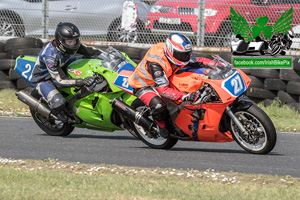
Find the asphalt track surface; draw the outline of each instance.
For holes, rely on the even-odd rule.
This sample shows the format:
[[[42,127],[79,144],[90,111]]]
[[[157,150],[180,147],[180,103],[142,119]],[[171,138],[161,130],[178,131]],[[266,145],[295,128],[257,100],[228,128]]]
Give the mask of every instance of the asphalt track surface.
[[[35,123],[32,118],[22,118],[0,117],[0,157],[4,158],[21,159],[34,159],[39,160],[53,158],[58,160],[93,164],[113,164],[125,166],[136,166],[140,167],[186,169],[191,169],[203,171],[209,169],[213,169],[218,172],[227,172],[229,171],[247,173],[279,175],[284,176],[289,175],[300,178],[300,133],[278,133],[277,143],[272,152],[267,155],[254,155],[246,152],[234,142],[226,143],[217,143],[195,142],[179,141],[171,150],[158,150],[150,148],[140,141],[132,136],[127,131],[105,132],[76,128],[68,137],[56,137],[45,134]]]

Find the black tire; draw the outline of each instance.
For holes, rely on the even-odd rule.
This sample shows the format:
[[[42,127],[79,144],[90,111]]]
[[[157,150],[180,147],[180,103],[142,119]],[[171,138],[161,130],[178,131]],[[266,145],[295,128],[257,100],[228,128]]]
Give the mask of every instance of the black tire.
[[[264,79],[262,78],[260,78],[250,75],[249,74],[249,78],[251,78],[251,82],[249,86],[250,87],[260,88],[264,88],[264,82],[263,84]]]
[[[0,80],[9,80],[7,75],[2,71],[0,71]]]
[[[5,43],[0,42],[0,52],[3,53],[5,52]]]
[[[2,59],[6,59],[6,53],[2,52],[0,52],[0,61]]]
[[[121,17],[117,18],[109,25],[107,36],[107,41],[118,42],[138,43],[147,43],[148,41],[148,33],[145,28],[144,25],[144,23],[139,19],[138,19],[136,27],[137,27],[136,32],[132,32],[131,34],[128,34],[128,32],[122,31],[120,27],[121,27]],[[124,37],[122,39],[122,36],[129,36],[128,38]]]
[[[3,36],[24,37],[25,33],[25,28],[21,21],[22,20],[17,20],[16,15],[12,14],[4,13],[7,15],[1,16],[0,17],[0,36]],[[13,20],[16,19],[16,21]]]
[[[146,134],[147,130],[146,132],[142,127],[131,121],[130,120],[130,124],[137,136],[141,141],[150,147],[156,149],[169,149],[171,148],[177,143],[178,139],[172,138],[171,137],[167,138],[163,138],[158,136],[157,138],[149,138]],[[141,101],[138,99],[136,99],[132,104],[131,106],[133,109],[140,110],[144,108],[145,106],[145,104]],[[147,115],[148,114],[149,116],[149,112],[144,113]]]
[[[288,106],[294,109],[300,113],[300,103],[298,102],[295,102],[287,104]]]
[[[121,46],[114,46],[114,48],[118,50],[127,54],[130,59],[141,59],[141,57],[140,52],[144,49],[138,48],[137,48],[125,46],[119,45]]]
[[[141,51],[140,58],[141,59],[143,59],[148,51],[150,49],[144,49]]]
[[[251,75],[262,78],[279,78],[279,73],[277,69],[251,69]]]
[[[235,115],[243,125],[250,136],[244,136],[237,127],[231,119],[230,121],[231,133],[235,141],[245,150],[251,153],[256,154],[266,154],[270,152],[275,146],[277,138],[276,131],[273,123],[266,113],[254,104],[247,109],[243,111],[232,111]]]
[[[14,38],[7,40],[5,47],[5,51],[7,52],[8,51],[19,49],[38,48],[42,48],[43,47],[43,43],[42,40],[35,38],[30,38],[24,37],[26,38]]]
[[[284,91],[278,91],[277,95],[280,101],[282,101],[282,102],[287,104],[290,103],[297,102],[298,100],[298,96],[290,94]]]
[[[245,74],[250,75],[251,75],[251,69],[249,68],[244,68],[246,69],[241,69]]]
[[[273,56],[279,53],[281,49],[281,46],[277,45],[279,44],[274,44],[272,47],[271,51],[271,55]]]
[[[264,102],[264,107],[267,107],[273,104],[274,100],[272,99],[264,99],[263,104]]]
[[[38,55],[41,50],[41,48],[28,48],[26,49],[18,49],[7,51],[6,55],[8,55],[5,57],[12,59],[16,59],[18,56],[23,55],[27,55],[38,56]]]
[[[264,81],[264,88],[268,90],[273,90],[277,91],[281,90],[285,91],[287,87],[287,86],[286,82],[280,79],[268,78],[267,77]]]
[[[9,80],[0,80],[0,90],[3,89],[15,89],[15,87],[11,81]]]
[[[300,57],[294,57],[293,64],[293,69],[296,71],[300,72]]]
[[[248,97],[252,97],[262,99],[273,99],[277,96],[274,93],[268,90],[261,88],[249,87],[246,93],[246,94]]]
[[[225,60],[226,61],[230,63],[232,63],[232,54],[228,52],[221,52],[220,51],[219,56]]]
[[[0,60],[0,70],[11,70],[9,69],[14,68],[16,61],[15,59],[4,59]]]
[[[35,112],[33,108],[30,108],[30,111],[33,118],[36,124],[47,134],[53,136],[66,136],[70,134],[74,129],[74,128],[71,124],[65,123],[63,123],[61,127],[57,128],[56,129],[47,125],[47,123],[54,123],[52,122],[51,122],[45,117]],[[37,99],[40,99],[41,97],[36,90],[33,90],[31,94],[31,95]],[[44,102],[42,103],[46,106],[48,106],[48,104]]]
[[[22,78],[14,69],[10,69],[9,72],[9,79],[12,81]]]
[[[286,91],[290,94],[300,95],[300,82],[293,81],[289,81],[287,84],[287,86]]]
[[[24,89],[28,87],[33,87],[31,84],[24,79],[22,78],[18,78],[20,79],[17,79],[16,83],[18,91],[19,90],[20,90]]]
[[[300,81],[300,75],[299,77],[300,72],[295,71],[291,69],[280,69],[279,78],[283,80],[290,81]]]
[[[131,60],[137,64],[140,64],[138,63],[142,60],[138,59],[133,59]]]

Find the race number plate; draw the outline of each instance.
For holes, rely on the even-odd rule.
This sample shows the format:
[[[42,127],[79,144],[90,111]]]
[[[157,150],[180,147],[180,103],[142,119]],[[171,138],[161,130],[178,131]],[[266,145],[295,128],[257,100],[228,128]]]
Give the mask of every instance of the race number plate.
[[[133,94],[133,88],[128,84],[127,80],[130,75],[131,75],[135,68],[135,67],[128,63],[118,70],[118,74],[113,84],[125,91],[131,94]]]
[[[35,62],[37,58],[36,56],[24,56],[22,57],[18,57],[16,61],[15,70],[20,76],[30,83],[31,83],[32,79],[32,73],[35,63]]]
[[[240,96],[246,89],[246,86],[244,81],[241,75],[240,75],[237,70],[233,75],[226,79],[222,82],[222,88],[230,94],[231,96],[236,97]]]

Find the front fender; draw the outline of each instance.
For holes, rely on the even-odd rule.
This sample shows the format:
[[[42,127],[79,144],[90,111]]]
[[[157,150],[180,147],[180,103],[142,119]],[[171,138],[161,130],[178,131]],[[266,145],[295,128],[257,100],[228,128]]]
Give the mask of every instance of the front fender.
[[[246,110],[251,106],[253,105],[253,102],[250,100],[248,100],[241,96],[242,97],[237,98],[231,105],[231,107],[235,110],[239,111]]]

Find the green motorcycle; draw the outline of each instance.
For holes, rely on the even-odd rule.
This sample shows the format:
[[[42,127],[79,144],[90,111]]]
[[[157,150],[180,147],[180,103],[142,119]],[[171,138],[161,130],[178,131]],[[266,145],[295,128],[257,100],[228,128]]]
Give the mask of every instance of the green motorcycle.
[[[110,47],[95,59],[84,59],[78,60],[70,64],[66,69],[66,75],[72,78],[82,78],[90,76],[95,78],[95,82],[90,87],[85,87],[60,88],[58,89],[66,99],[66,104],[64,110],[67,116],[67,121],[60,121],[58,117],[52,113],[45,99],[34,90],[29,94],[22,90],[16,92],[18,99],[28,105],[33,118],[36,123],[45,133],[55,136],[66,136],[70,134],[75,127],[82,128],[86,128],[101,131],[112,132],[116,130],[123,130],[127,129],[133,136],[137,137],[133,122],[149,130],[153,128],[155,123],[150,119],[144,117],[136,112],[130,106],[137,107],[143,103],[132,94],[133,89],[127,82],[128,75],[135,69],[136,64],[124,53],[122,53],[111,47]],[[37,57],[31,56],[19,56],[16,61],[15,71],[19,73],[26,81],[31,82],[31,74]]]

